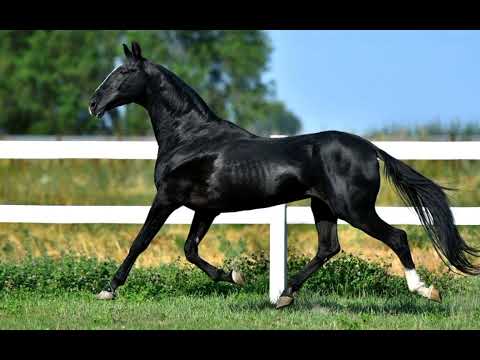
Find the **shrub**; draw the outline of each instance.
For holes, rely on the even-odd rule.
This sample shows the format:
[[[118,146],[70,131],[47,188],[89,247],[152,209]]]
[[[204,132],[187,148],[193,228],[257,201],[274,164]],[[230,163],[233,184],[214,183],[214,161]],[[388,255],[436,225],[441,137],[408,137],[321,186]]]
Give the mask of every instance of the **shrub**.
[[[186,295],[205,296],[215,294],[231,294],[240,292],[259,293],[264,294],[268,292],[268,279],[269,261],[264,253],[228,258],[224,265],[224,269],[236,269],[242,271],[247,281],[246,285],[242,288],[226,283],[214,283],[199,269],[191,265],[183,265],[178,262],[153,268],[133,268],[127,283],[118,290],[124,297],[149,298],[171,295]],[[34,291],[40,294],[81,291],[96,293],[106,285],[118,267],[114,261],[102,261],[92,258],[66,256],[59,259],[53,259],[49,257],[28,258],[19,263],[0,263],[0,292],[9,292],[19,290]],[[390,275],[384,265],[368,262],[354,256],[343,253],[325,265],[305,283],[303,290],[324,294],[393,296],[409,293],[403,277]],[[432,274],[423,269],[419,271],[425,279],[435,284],[441,290],[456,290],[451,276]],[[291,255],[288,262],[290,276],[294,275],[309,261],[306,257]]]

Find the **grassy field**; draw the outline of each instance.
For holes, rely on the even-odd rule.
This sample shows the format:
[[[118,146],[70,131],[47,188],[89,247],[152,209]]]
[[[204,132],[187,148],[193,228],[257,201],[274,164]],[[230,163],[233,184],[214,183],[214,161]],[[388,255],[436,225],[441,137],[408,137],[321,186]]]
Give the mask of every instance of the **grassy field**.
[[[11,291],[0,290],[0,328],[5,329],[476,329],[480,328],[479,280],[458,278],[463,285],[461,291],[447,292],[442,304],[433,303],[405,291],[398,294],[385,293],[357,294],[319,291],[323,282],[312,279],[309,288],[301,293],[294,307],[276,312],[269,303],[265,285],[253,291],[196,294],[190,292],[179,294],[162,293],[151,297],[124,296],[113,302],[97,302],[93,295],[100,285],[92,285],[91,289],[62,287],[62,291],[46,292],[18,289]],[[0,204],[149,205],[155,191],[153,184],[153,161],[125,160],[58,160],[48,161],[0,160]],[[0,224],[0,265],[17,264],[30,257],[62,259],[69,255],[79,255],[98,260],[111,260],[114,264],[101,276],[104,283],[125,256],[141,225],[72,225]],[[268,225],[214,225],[200,245],[200,255],[218,267],[242,254],[268,253]],[[443,185],[462,189],[450,194],[453,206],[477,206],[480,202],[480,164],[472,161],[409,161],[416,169]],[[189,226],[169,225],[162,229],[146,252],[139,257],[134,270],[152,269],[150,275],[140,282],[131,279],[126,283],[140,293],[158,280],[157,267],[163,264],[184,263],[183,247]],[[392,251],[378,241],[347,225],[339,225],[339,233],[342,250],[373,263],[388,263],[387,274],[403,275],[401,265]],[[399,226],[407,231],[415,262],[434,274],[444,274],[448,272],[421,228],[414,226]],[[289,257],[298,254],[312,257],[316,249],[317,234],[312,225],[290,225],[289,230]],[[404,206],[389,184],[383,180],[377,206]],[[186,283],[206,289],[210,286],[203,274],[191,278],[176,274],[174,285]],[[478,227],[460,226],[460,232],[470,244],[480,246]],[[70,274],[71,278],[94,276],[96,268],[89,268],[83,272]],[[368,271],[349,281],[356,286],[364,280]],[[37,269],[32,266],[32,278],[21,278],[27,282],[34,281]],[[289,205],[308,205],[308,200]],[[407,287],[402,278],[402,290]]]
[[[348,297],[304,292],[298,297],[294,306],[279,311],[274,309],[264,294],[239,294],[224,296],[174,296],[142,301],[120,298],[112,302],[102,302],[94,299],[93,294],[79,292],[60,295],[42,296],[22,292],[0,296],[0,329],[183,329],[356,329],[480,329],[480,301],[478,295],[480,288],[480,281],[472,279],[466,293],[446,297],[441,305],[413,295],[404,295],[393,298],[376,296],[366,296]]]
[[[67,254],[74,254],[101,259],[110,259],[120,262],[124,259],[133,239],[142,225],[110,225],[80,224],[76,225],[18,224],[0,224],[0,261],[13,262],[19,261],[28,256],[44,256],[61,257]],[[200,255],[213,264],[221,265],[227,257],[233,257],[245,254],[269,252],[269,231],[267,225],[214,225],[203,240],[199,248]],[[172,262],[178,259],[184,260],[183,248],[188,232],[188,226],[178,225],[166,225],[159,233],[148,248],[136,261],[136,267],[150,267]],[[347,252],[371,261],[383,260],[392,265],[391,272],[398,274],[402,273],[401,264],[393,252],[381,242],[348,225],[339,225],[339,236],[342,249]],[[399,226],[407,231],[414,259],[416,263],[430,270],[443,272],[447,269],[434,250],[421,227],[413,226]],[[290,225],[288,229],[288,246],[289,254],[301,254],[311,257],[315,254],[317,243],[317,233],[313,225]],[[479,230],[472,226],[459,226],[460,232],[470,244],[480,246]]]
[[[428,283],[432,283],[442,291],[444,302],[439,304],[409,293],[403,278],[386,273],[386,268],[343,254],[316,273],[300,293],[291,307],[276,311],[268,299],[268,262],[259,258],[254,262],[243,259],[234,265],[246,274],[247,284],[242,288],[222,283],[213,283],[198,268],[167,265],[153,269],[135,269],[126,285],[122,287],[116,300],[107,302],[96,300],[94,295],[115,269],[114,263],[82,258],[76,259],[67,257],[61,260],[42,258],[25,261],[18,265],[0,264],[0,329],[255,329],[480,329],[480,279],[430,273],[421,268],[422,275]],[[296,271],[306,262],[304,258],[289,262],[289,267]]]

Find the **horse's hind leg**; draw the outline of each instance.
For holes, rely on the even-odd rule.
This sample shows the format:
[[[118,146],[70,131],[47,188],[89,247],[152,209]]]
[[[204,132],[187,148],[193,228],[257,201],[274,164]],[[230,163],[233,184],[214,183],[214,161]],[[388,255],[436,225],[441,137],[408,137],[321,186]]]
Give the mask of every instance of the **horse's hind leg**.
[[[290,305],[293,301],[293,294],[297,292],[308,278],[314,273],[326,262],[340,251],[340,245],[338,241],[337,226],[337,217],[331,211],[327,204],[316,198],[312,198],[311,207],[313,213],[318,236],[318,247],[316,255],[302,270],[289,281],[287,287],[283,292],[276,305],[277,309]]]
[[[238,284],[239,285],[244,285],[244,280],[240,272],[233,270],[228,273],[221,269],[219,269],[213,266],[200,257],[198,253],[198,246],[205,235],[217,214],[208,212],[200,212],[196,211],[194,216],[187,240],[185,244],[184,249],[187,260],[199,267],[202,270],[214,281],[224,281]]]
[[[432,286],[427,288],[416,272],[415,267],[407,240],[407,234],[403,230],[395,228],[385,222],[381,219],[373,208],[369,213],[351,218],[344,219],[355,227],[363,231],[369,235],[381,241],[391,248],[399,258],[404,268],[408,287],[411,292],[415,292],[429,299],[440,302],[441,298],[439,292]]]

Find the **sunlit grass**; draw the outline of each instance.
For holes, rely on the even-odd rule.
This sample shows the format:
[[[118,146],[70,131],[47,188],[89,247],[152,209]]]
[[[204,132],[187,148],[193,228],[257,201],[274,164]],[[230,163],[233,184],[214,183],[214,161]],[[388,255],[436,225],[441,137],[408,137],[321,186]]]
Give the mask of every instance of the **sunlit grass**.
[[[94,299],[93,294],[76,292],[45,296],[34,296],[30,293],[15,293],[2,296],[0,308],[0,329],[195,329],[346,329],[350,330],[377,329],[480,329],[480,306],[478,294],[480,288],[478,279],[469,279],[470,285],[460,294],[445,296],[442,305],[411,294],[394,298],[377,296],[349,297],[330,295],[326,296],[317,293],[301,292],[295,304],[289,308],[279,311],[274,309],[269,302],[266,294],[239,293],[227,296],[167,296],[156,299],[137,301],[133,299],[120,298],[112,302],[102,302]]]
[[[129,248],[141,225],[83,225],[13,224],[0,224],[0,261],[18,261],[29,255],[59,257],[65,254],[73,254],[102,259],[112,259],[120,263],[125,257]],[[213,225],[200,246],[200,255],[210,262],[220,266],[226,257],[233,257],[245,254],[269,252],[269,230],[267,225]],[[189,227],[185,225],[165,225],[152,242],[149,248],[137,259],[136,266],[147,267],[174,262],[179,259],[185,262],[183,249]],[[339,225],[339,236],[342,250],[372,261],[384,261],[392,263],[391,272],[402,274],[402,267],[397,257],[388,247],[379,241],[348,225]],[[421,228],[414,226],[400,226],[409,233],[410,244],[415,262],[432,271],[443,271],[447,270]],[[288,225],[289,254],[302,254],[313,256],[317,247],[317,234],[313,225]],[[476,227],[460,226],[460,232],[468,243],[480,246],[479,232]]]

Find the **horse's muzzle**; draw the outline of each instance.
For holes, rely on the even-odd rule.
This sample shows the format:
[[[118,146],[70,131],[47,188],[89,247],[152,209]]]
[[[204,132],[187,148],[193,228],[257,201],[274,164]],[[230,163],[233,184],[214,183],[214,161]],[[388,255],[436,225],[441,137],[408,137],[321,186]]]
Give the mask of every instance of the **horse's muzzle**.
[[[91,100],[91,101],[88,108],[89,110],[90,115],[100,118],[102,117],[105,111],[105,109],[103,108],[98,108],[98,104],[95,100]]]

